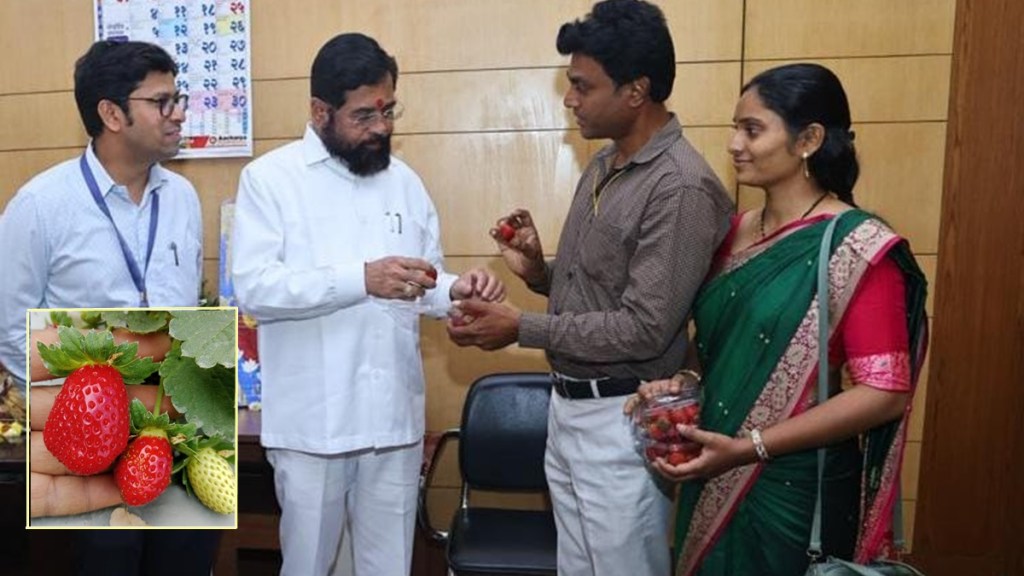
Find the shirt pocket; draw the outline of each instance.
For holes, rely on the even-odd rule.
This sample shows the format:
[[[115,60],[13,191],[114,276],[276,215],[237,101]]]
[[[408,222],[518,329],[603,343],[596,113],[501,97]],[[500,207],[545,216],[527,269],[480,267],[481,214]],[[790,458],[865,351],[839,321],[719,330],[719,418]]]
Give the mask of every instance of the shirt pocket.
[[[201,268],[201,264],[199,260],[200,248],[198,240],[182,235],[160,239],[154,247],[147,276],[147,290],[151,293],[151,303],[169,306],[194,306],[198,296]]]
[[[636,239],[631,237],[622,227],[605,221],[595,220],[583,241],[580,254],[580,269],[586,276],[615,294],[620,294],[625,288],[629,274],[628,266],[636,246]]]
[[[384,250],[386,256],[400,256],[414,258],[425,258],[430,235],[428,231],[411,213],[399,211],[386,211],[382,216],[384,236]]]

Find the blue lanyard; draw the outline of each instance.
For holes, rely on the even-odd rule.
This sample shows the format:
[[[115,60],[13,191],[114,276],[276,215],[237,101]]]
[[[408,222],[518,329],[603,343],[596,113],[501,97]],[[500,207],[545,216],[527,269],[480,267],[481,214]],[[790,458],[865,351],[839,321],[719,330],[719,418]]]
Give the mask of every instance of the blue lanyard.
[[[144,274],[139,268],[125,240],[114,222],[108,207],[99,189],[94,176],[88,164],[85,153],[80,157],[80,165],[83,176],[97,205],[110,221],[117,236],[126,263],[134,283],[138,291],[140,299],[140,307],[148,307],[148,302]],[[151,212],[149,224],[148,242],[145,265],[147,271],[155,241],[158,220],[159,206],[159,196],[154,190],[151,201]]]

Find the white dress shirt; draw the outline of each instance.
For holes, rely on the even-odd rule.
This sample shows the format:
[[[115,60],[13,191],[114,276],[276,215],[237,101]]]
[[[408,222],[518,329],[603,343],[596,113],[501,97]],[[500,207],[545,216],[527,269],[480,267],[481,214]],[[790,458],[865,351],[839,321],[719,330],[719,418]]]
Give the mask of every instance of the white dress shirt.
[[[432,315],[441,316],[450,306],[449,290],[457,277],[443,272],[437,213],[419,177],[405,164],[393,156],[389,169],[368,177],[356,176],[329,154],[314,131],[308,126],[303,139],[271,151],[248,165],[241,174],[231,249],[234,287],[240,307],[259,321],[259,344],[262,378],[262,445],[320,454],[338,454],[362,449],[400,446],[421,440],[424,429],[424,380],[419,348],[419,313],[406,303],[367,296],[363,264],[387,256],[405,256],[426,259],[440,271],[436,287],[422,299]]]
[[[83,176],[77,156],[40,173],[21,188],[5,209],[0,234],[0,362],[19,380],[25,379],[26,310],[30,308],[139,307],[140,299],[114,228],[95,202]],[[183,177],[156,164],[151,169],[141,203],[135,205],[124,186],[115,184],[89,145],[85,156],[113,219],[141,271],[145,266],[153,194],[159,195],[158,223],[150,263],[143,273],[150,307],[195,306],[199,299],[202,259],[202,224],[199,199],[193,186]]]

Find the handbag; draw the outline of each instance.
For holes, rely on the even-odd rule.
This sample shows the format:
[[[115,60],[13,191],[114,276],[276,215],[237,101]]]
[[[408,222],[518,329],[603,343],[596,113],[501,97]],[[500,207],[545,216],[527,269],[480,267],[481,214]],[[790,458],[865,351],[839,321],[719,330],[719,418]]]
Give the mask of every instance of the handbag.
[[[822,484],[827,450],[823,447],[818,449],[817,458],[817,469],[818,477],[817,492],[811,536],[808,554],[812,560],[804,576],[925,576],[919,571],[906,563],[884,560],[877,560],[865,565],[843,560],[830,556],[822,559],[821,528]],[[819,331],[818,390],[818,405],[823,404],[828,398],[828,329],[829,323],[828,288],[828,266],[834,229],[842,214],[840,213],[833,218],[826,229],[820,245],[817,281],[818,291],[818,327]],[[893,524],[894,544],[897,549],[902,549],[904,543],[902,531],[902,508],[900,495],[897,491],[892,520]]]

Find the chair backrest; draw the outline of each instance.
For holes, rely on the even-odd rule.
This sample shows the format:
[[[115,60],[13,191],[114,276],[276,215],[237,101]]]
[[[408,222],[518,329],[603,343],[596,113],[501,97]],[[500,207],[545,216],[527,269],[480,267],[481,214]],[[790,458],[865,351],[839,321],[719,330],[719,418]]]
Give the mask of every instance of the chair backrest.
[[[551,391],[551,378],[549,373],[504,373],[485,376],[473,383],[467,395],[463,410],[459,446],[459,460],[463,480],[470,488],[490,490],[543,490],[547,488],[544,470],[544,457],[547,435],[548,409]]]

